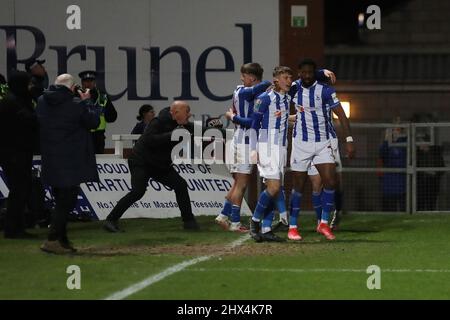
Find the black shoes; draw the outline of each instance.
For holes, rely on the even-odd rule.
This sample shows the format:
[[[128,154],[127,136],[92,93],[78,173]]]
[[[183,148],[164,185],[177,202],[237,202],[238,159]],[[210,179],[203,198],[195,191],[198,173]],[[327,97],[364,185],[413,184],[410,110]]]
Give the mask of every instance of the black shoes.
[[[183,226],[184,229],[187,230],[194,231],[198,231],[200,229],[198,224],[197,223],[195,219],[190,220],[184,221]]]
[[[270,242],[283,242],[287,241],[285,239],[278,236],[271,231],[270,231],[266,233],[260,233],[261,241]]]
[[[265,233],[261,233],[261,227],[259,222],[255,222],[254,220],[250,218],[250,236],[257,242],[285,242],[286,240],[276,235],[271,231]]]
[[[249,222],[250,231],[250,235],[256,242],[260,242],[262,241],[260,231],[260,224],[259,222],[255,222],[251,217],[250,220],[250,224]]]
[[[272,230],[275,231],[285,232],[289,231],[289,225],[284,223],[285,222],[279,221],[275,223],[274,223],[272,227]]]
[[[118,221],[108,220],[106,220],[103,226],[104,229],[109,232],[114,233],[124,232],[123,230],[119,228],[118,223]]]
[[[70,251],[70,253],[76,253],[77,251],[77,249],[75,249],[72,242],[68,241],[60,241],[60,245],[65,249],[66,249]]]
[[[48,240],[41,245],[40,249],[45,252],[49,253],[58,254],[71,254],[76,252],[76,250],[69,242],[65,243],[57,240],[52,241]]]

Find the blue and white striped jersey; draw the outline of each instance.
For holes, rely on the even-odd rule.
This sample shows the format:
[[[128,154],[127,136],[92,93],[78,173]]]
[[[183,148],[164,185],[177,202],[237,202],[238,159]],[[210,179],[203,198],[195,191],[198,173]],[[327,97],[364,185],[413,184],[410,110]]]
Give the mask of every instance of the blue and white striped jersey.
[[[233,94],[233,110],[235,114],[233,121],[236,125],[236,130],[234,134],[235,143],[244,143],[248,144],[249,140],[248,135],[246,139],[246,130],[251,127],[252,123],[252,117],[254,110],[254,105],[255,97],[267,90],[267,88],[272,84],[268,81],[263,81],[251,87],[244,87],[243,85],[239,85],[235,90]]]
[[[255,103],[255,109],[253,115],[252,129],[258,132],[258,142],[269,142],[278,145],[287,146],[287,135],[290,100],[289,93],[281,94],[272,90],[271,91],[263,93],[256,98]]]
[[[233,94],[233,108],[235,115],[233,122],[237,125],[237,129],[238,128],[246,129],[251,127],[252,121],[252,117],[255,97],[267,90],[267,88],[272,84],[268,81],[263,81],[251,87],[245,87],[242,85],[237,86]]]
[[[291,88],[290,95],[296,107],[297,111],[295,124],[293,130],[293,138],[301,139],[303,141],[316,142],[325,141],[332,138],[336,138],[336,133],[332,122],[331,109],[339,105],[340,102],[333,87],[316,81],[311,87],[307,88],[302,87],[301,80],[296,80]]]

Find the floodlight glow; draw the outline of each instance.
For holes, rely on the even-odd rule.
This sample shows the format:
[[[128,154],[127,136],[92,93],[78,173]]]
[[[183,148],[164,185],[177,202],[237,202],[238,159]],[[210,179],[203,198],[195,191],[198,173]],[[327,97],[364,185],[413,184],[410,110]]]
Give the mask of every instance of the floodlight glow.
[[[350,110],[351,110],[350,102],[346,101],[341,101],[340,103],[344,111],[347,118],[350,118],[350,114],[351,114]],[[338,118],[335,113],[333,113],[333,117],[334,119],[338,119]]]

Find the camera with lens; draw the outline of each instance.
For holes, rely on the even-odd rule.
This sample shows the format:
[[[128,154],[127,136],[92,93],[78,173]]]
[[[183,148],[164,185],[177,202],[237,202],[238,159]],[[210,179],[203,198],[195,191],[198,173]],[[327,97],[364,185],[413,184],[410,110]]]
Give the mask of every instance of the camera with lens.
[[[86,91],[86,90],[82,88],[79,84],[75,84],[74,89],[74,94],[76,97],[80,97],[79,91],[80,92],[85,93]]]
[[[80,86],[81,85],[76,84],[74,90],[75,88],[75,92],[82,91],[80,92],[84,93],[87,91]]]

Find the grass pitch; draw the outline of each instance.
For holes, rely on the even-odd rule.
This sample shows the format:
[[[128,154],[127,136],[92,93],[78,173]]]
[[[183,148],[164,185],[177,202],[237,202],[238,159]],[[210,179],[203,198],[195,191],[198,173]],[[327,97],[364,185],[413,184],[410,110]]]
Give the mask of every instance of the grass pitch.
[[[79,250],[78,254],[70,256],[58,256],[40,252],[39,247],[46,237],[46,230],[35,230],[31,232],[39,235],[39,240],[10,240],[0,239],[0,299],[103,299],[151,276],[166,272],[168,268],[196,257],[209,257],[205,260],[166,277],[128,296],[127,299],[279,299],[286,300],[313,299],[450,299],[450,215],[440,214],[392,215],[374,214],[370,215],[345,215],[340,231],[336,232],[337,240],[330,243],[314,231],[313,217],[309,215],[300,217],[301,232],[304,237],[303,242],[269,243],[255,243],[250,239],[233,248],[226,247],[231,243],[240,239],[244,235],[223,231],[215,224],[212,216],[198,218],[202,231],[198,232],[182,231],[180,219],[135,219],[123,220],[121,225],[127,232],[118,234],[107,233],[101,229],[101,222],[83,223],[70,223],[68,236]],[[69,265],[78,265],[81,271],[81,289],[69,290],[66,285],[69,275],[66,271]],[[368,290],[367,285],[367,267],[375,264],[381,268],[380,289]],[[285,237],[286,233],[277,233]]]

